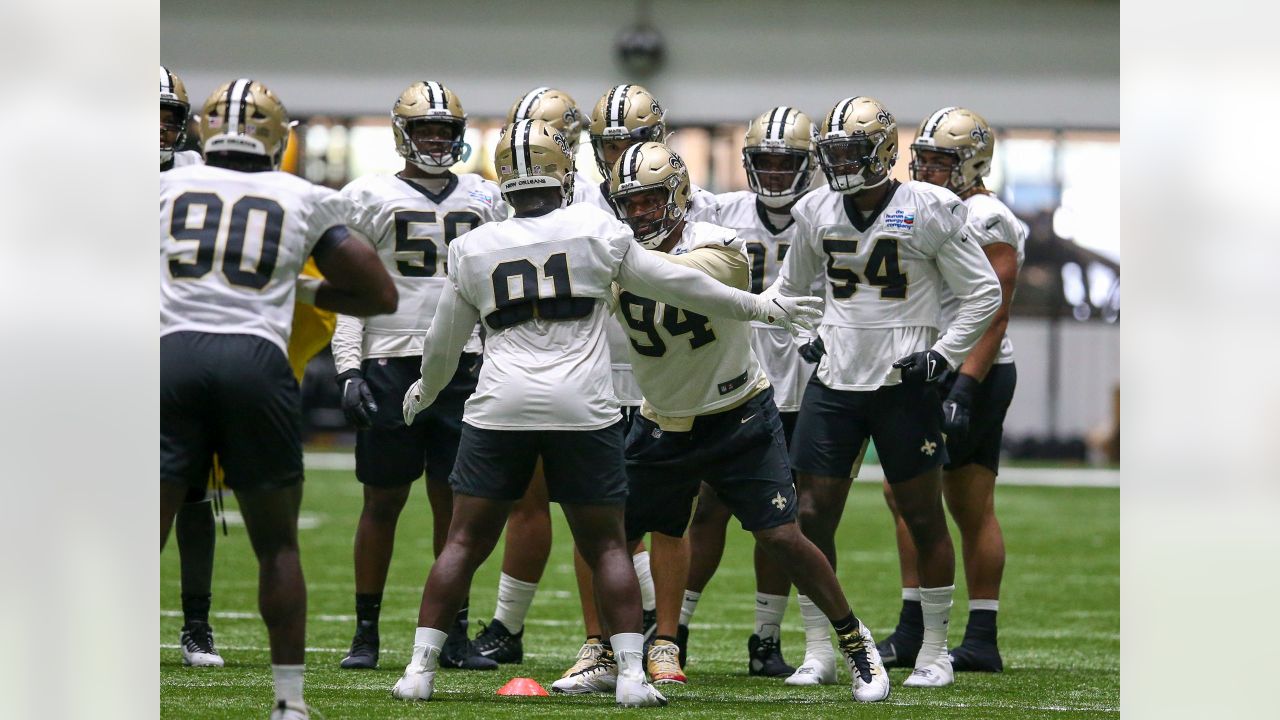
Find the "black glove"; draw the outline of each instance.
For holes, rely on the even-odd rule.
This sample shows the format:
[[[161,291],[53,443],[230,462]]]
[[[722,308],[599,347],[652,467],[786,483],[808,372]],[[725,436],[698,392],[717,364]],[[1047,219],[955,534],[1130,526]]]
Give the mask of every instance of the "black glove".
[[[341,394],[341,406],[347,421],[359,428],[366,429],[372,426],[372,416],[378,412],[378,406],[360,370],[352,369],[338,374],[335,378]]]
[[[943,416],[943,431],[947,438],[948,444],[955,445],[963,442],[968,432],[973,398],[980,384],[977,380],[968,375],[957,373],[949,394],[942,404]]]
[[[921,385],[935,382],[945,374],[949,367],[947,362],[941,354],[931,349],[909,355],[893,363],[892,367],[901,369],[901,380],[904,385]]]
[[[823,340],[819,337],[815,336],[806,343],[797,348],[798,353],[807,363],[818,363],[826,351]]]

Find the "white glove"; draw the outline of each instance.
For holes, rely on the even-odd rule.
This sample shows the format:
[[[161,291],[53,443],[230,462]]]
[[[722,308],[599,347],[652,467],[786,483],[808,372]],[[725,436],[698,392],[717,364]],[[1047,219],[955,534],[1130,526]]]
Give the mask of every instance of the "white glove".
[[[404,396],[402,405],[403,415],[406,426],[412,425],[416,415],[426,409],[434,402],[434,398],[426,399],[423,394],[423,387],[421,378],[412,384]]]
[[[804,296],[790,297],[778,295],[769,296],[763,294],[755,296],[757,315],[753,319],[771,324],[786,329],[794,336],[801,330],[812,331],[822,316],[823,299],[813,296]]]

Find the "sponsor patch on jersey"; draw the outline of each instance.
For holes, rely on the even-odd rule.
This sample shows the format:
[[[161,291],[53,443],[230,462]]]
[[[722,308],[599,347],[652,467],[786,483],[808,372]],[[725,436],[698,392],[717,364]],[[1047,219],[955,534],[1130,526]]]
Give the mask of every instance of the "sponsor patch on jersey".
[[[493,207],[493,199],[490,195],[479,190],[472,190],[468,192],[469,196],[484,203],[488,207]],[[507,172],[504,168],[504,172]]]
[[[915,212],[901,209],[895,209],[886,213],[884,217],[884,223],[886,227],[894,229],[910,230],[914,227]]]

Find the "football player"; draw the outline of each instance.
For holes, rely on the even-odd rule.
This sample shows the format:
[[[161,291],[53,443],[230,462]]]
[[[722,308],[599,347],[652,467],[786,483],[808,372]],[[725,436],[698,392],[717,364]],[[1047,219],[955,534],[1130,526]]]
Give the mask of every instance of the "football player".
[[[616,313],[627,326],[632,364],[645,399],[625,442],[629,488],[624,525],[629,541],[651,532],[656,536],[683,536],[700,486],[707,483],[773,559],[787,566],[802,589],[814,597],[836,629],[852,679],[852,696],[858,702],[876,702],[889,696],[889,682],[868,629],[854,616],[829,563],[797,527],[795,492],[773,390],[751,347],[752,325],[736,320],[711,317],[653,299],[622,282]],[[724,284],[746,290],[750,287],[749,264],[737,232],[709,223],[687,221],[689,173],[679,156],[660,143],[645,143],[626,150],[611,173],[611,198],[631,227],[637,243],[674,264],[697,269]],[[674,630],[676,615],[660,602],[657,639],[649,650],[649,672],[655,683],[686,681],[677,660],[677,645],[663,633]],[[602,672],[598,666],[552,686],[583,684]],[[662,572],[656,576],[660,598],[670,577]],[[667,563],[660,545],[654,544],[655,565]]]
[[[160,82],[160,168],[162,172],[173,168],[203,163],[200,152],[180,149],[187,144],[188,122],[191,118],[190,105],[184,83],[178,75],[170,71],[164,66],[160,66],[159,74]]]
[[[1003,671],[998,645],[996,620],[1005,555],[1003,537],[994,509],[994,488],[998,471],[1003,421],[1017,382],[1011,341],[1006,334],[1010,305],[1023,259],[1028,228],[984,185],[983,178],[990,172],[995,140],[988,123],[977,113],[961,107],[945,107],[933,113],[921,123],[911,148],[913,179],[947,188],[958,195],[968,208],[967,236],[984,251],[1000,282],[1002,301],[994,319],[961,366],[944,381],[943,424],[950,461],[943,469],[943,495],[962,536],[962,551],[969,597],[969,617],[962,644],[949,653],[954,671]],[[912,666],[921,643],[922,621],[916,548],[889,491],[885,496],[895,517],[903,587],[903,603],[897,628],[881,645],[887,664]],[[947,288],[943,288],[941,328],[949,326],[956,314],[957,301]]]
[[[341,192],[355,208],[349,224],[374,241],[379,257],[395,281],[401,300],[397,313],[368,320],[341,315],[332,345],[344,413],[357,428],[356,476],[363,486],[363,505],[354,540],[356,630],[348,655],[339,663],[342,668],[376,668],[379,651],[379,615],[398,519],[416,480],[425,474],[433,521],[433,549],[437,556],[443,548],[451,517],[452,494],[447,483],[457,451],[463,404],[475,389],[481,347],[478,331],[461,350],[457,371],[435,405],[407,427],[398,408],[405,391],[419,375],[422,351],[421,323],[433,316],[445,282],[448,244],[471,229],[507,216],[507,208],[495,184],[475,174],[454,175],[450,168],[469,152],[463,141],[467,118],[457,94],[436,81],[417,81],[401,92],[391,112],[396,148],[405,161],[399,173],[367,176],[351,181]],[[462,604],[441,657],[442,666],[469,669],[496,669],[498,663],[477,654],[468,639],[467,603]]]
[[[819,363],[803,397],[791,448],[799,495],[801,526],[835,566],[835,532],[869,440],[874,440],[892,496],[918,548],[923,620],[923,642],[906,687],[938,687],[952,684],[954,677],[946,646],[946,632],[954,585],[954,554],[941,502],[941,466],[948,461],[938,411],[937,382],[948,369],[957,369],[985,331],[1000,304],[1000,285],[980,248],[963,232],[968,209],[953,192],[927,183],[895,181],[889,176],[897,157],[897,123],[880,102],[867,96],[841,99],[822,120],[817,141],[820,162],[829,184],[800,200],[792,212],[800,228],[775,283],[764,293],[803,294],[825,273],[827,304],[821,326],[805,352]],[[788,684],[815,684],[835,681],[828,632],[810,600],[802,594],[800,604],[806,631],[806,658]],[[939,338],[940,291],[944,282],[959,301],[955,318]]]
[[[294,299],[339,312],[365,316],[395,311],[397,290],[367,241],[348,232],[349,204],[336,193],[277,170],[287,142],[290,122],[280,99],[259,82],[243,77],[220,86],[204,104],[200,133],[207,165],[191,165],[160,174],[161,316],[161,430],[160,537],[163,550],[176,511],[191,488],[206,484],[215,452],[224,470],[226,484],[235,493],[259,566],[259,606],[268,631],[276,698],[271,720],[303,720],[310,716],[302,696],[306,609],[306,591],[298,555],[297,524],[303,477],[299,391],[286,357]],[[297,277],[307,257],[314,257],[327,279]]]
[[[742,159],[750,190],[717,195],[721,225],[734,230],[743,241],[750,261],[750,290],[758,293],[772,284],[795,235],[796,225],[789,211],[809,190],[818,166],[813,142],[817,131],[808,116],[794,107],[778,106],[752,120],[745,133]],[[787,573],[757,544],[754,556],[757,590],[755,601],[755,631],[748,640],[748,674],[775,677],[788,677],[796,670],[783,660],[780,643],[780,629],[792,583]],[[730,513],[709,484],[703,484],[689,529],[691,564],[681,612],[678,638],[685,638],[700,595],[715,572],[722,556]],[[775,400],[786,439],[789,445],[805,384],[812,373],[812,367],[797,354],[792,336],[757,323],[752,332],[752,347],[775,391]]]
[[[540,461],[535,467],[534,476],[524,497],[512,508],[503,552],[496,607],[492,622],[484,625],[474,641],[476,653],[500,663],[521,663],[523,658],[523,631],[526,618],[550,554],[552,535],[550,508]],[[541,86],[528,91],[515,101],[508,112],[506,123],[510,125],[522,120],[542,120],[564,137],[572,159],[576,158],[578,146],[585,127],[582,114],[573,98],[562,90]],[[573,171],[574,189],[581,188],[591,182],[575,167]]]
[[[543,458],[549,498],[561,504],[580,550],[596,574],[604,623],[612,634],[609,662],[616,663],[612,686],[619,706],[665,705],[665,698],[644,679],[639,590],[623,536],[623,506],[627,492],[622,453],[622,418],[608,378],[609,356],[604,334],[615,279],[700,313],[774,322],[786,327],[808,324],[816,298],[782,299],[781,305],[720,285],[706,276],[646,256],[631,240],[631,233],[617,219],[586,203],[563,207],[572,194],[572,161],[565,138],[544,122],[526,119],[506,128],[496,149],[495,162],[503,196],[516,212],[511,219],[485,225],[456,240],[449,248],[448,277],[424,343],[422,376],[406,393],[403,406],[406,425],[431,406],[456,370],[459,354],[478,320],[484,320],[487,336],[477,390],[466,403],[459,453],[450,481],[454,493],[454,517],[445,548],[432,567],[423,596],[411,661],[393,689],[393,697],[410,700],[429,700],[448,626],[467,593],[475,571],[495,547],[513,503],[524,495],[537,457]]]

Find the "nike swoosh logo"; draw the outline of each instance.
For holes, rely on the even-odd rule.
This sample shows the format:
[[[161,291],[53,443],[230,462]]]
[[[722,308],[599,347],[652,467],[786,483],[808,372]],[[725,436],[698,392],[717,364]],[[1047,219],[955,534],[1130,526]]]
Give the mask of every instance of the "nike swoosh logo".
[[[724,245],[726,246],[730,245],[733,241],[737,239],[736,236],[734,237],[723,241]]]
[[[758,414],[754,414],[752,415],[747,417],[740,420],[740,424],[744,424],[754,418]]]

